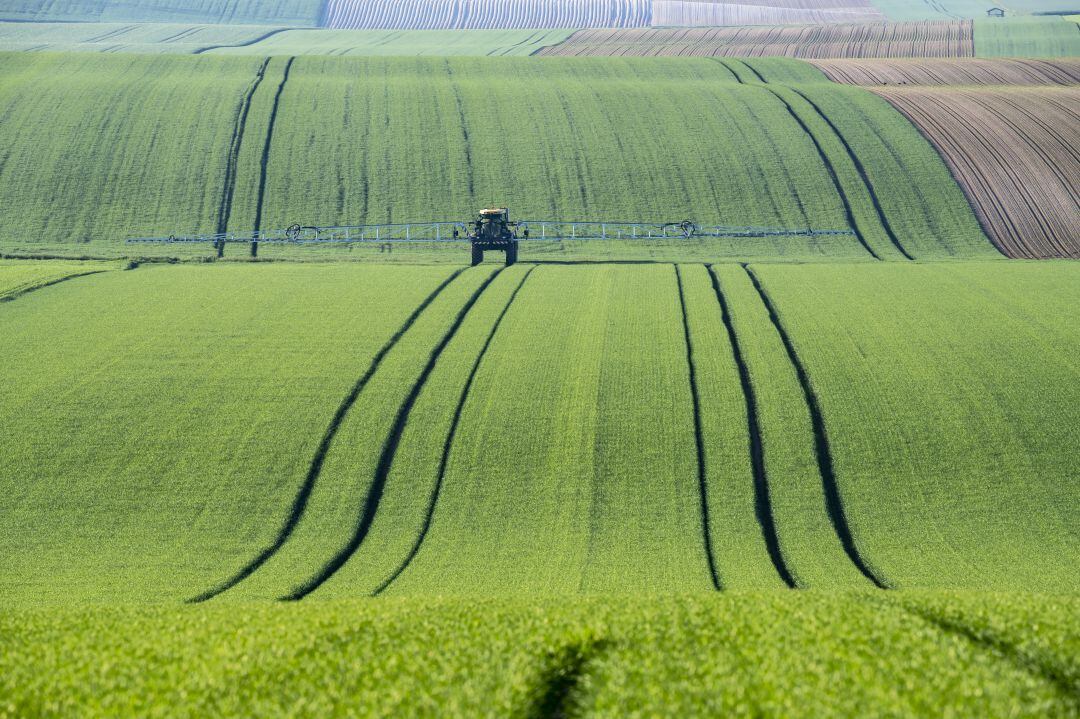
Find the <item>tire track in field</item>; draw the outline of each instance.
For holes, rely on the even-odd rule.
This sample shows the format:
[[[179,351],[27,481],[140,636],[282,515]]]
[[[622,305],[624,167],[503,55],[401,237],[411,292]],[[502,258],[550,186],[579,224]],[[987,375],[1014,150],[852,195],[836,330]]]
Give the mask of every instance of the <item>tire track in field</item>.
[[[78,278],[110,271],[109,270],[99,269],[90,271],[67,275],[27,287],[22,288],[14,292],[6,294],[0,294],[0,303],[13,301],[29,293],[49,287],[71,280]]]
[[[681,311],[693,413],[698,482],[705,554],[713,586],[717,590],[721,590],[722,586],[716,564],[711,533],[703,434],[701,416],[701,405],[697,380],[697,375],[682,278],[678,264],[674,265]]]
[[[324,461],[336,434],[346,416],[368,382],[378,369],[382,361],[430,304],[463,272],[463,268],[454,272],[428,295],[409,316],[402,325],[387,341],[374,356],[368,368],[352,387],[337,409],[319,444],[304,481],[296,494],[285,522],[272,542],[236,573],[224,582],[188,600],[187,603],[200,603],[213,598],[232,588],[251,575],[277,553],[291,536],[303,515],[308,501],[321,472]]]
[[[827,510],[831,522],[845,552],[859,571],[879,589],[890,589],[886,581],[874,571],[862,557],[855,543],[844,509],[835,473],[825,425],[818,398],[811,385],[806,370],[798,356],[789,336],[782,323],[768,294],[752,269],[746,264],[742,265],[765,307],[774,326],[779,334],[803,392],[809,410],[814,431],[815,453],[823,485]]]
[[[843,135],[832,121],[808,96],[794,86],[788,88],[793,92],[803,98],[830,128],[839,140],[853,163],[866,189],[879,220],[888,237],[897,250],[909,261],[915,258],[907,252],[899,240],[882,208],[879,198],[869,178],[864,166]]]
[[[337,572],[355,553],[366,537],[374,521],[390,469],[411,410],[443,351],[452,339],[468,314],[485,290],[506,267],[502,266],[493,272],[476,290],[464,304],[442,338],[432,351],[425,366],[400,406],[390,431],[383,445],[372,482],[360,513],[355,531],[344,548],[338,551],[316,575],[288,594],[279,598],[285,601],[298,601],[312,593]]]
[[[798,582],[787,565],[781,550],[773,512],[764,455],[756,396],[746,362],[732,321],[729,307],[720,287],[718,278],[711,265],[707,268],[734,357],[744,398],[748,424],[749,446],[755,498],[755,514],[763,536],[770,559],[779,576],[789,588],[799,588]]]
[[[444,480],[450,454],[466,401],[480,366],[503,320],[526,281],[537,266],[533,265],[524,275],[498,316],[475,361],[460,395],[443,448],[436,480],[422,527],[414,544],[400,566],[372,592],[372,596],[377,596],[387,589],[409,566],[418,553],[430,529],[436,507]]]
[[[293,30],[299,28],[287,27],[272,30],[249,40],[240,43],[212,45],[200,48],[192,52],[193,55],[203,54],[216,49],[248,47],[254,45],[280,33]]]
[[[272,141],[282,95],[290,74],[291,69],[296,58],[291,56],[287,61],[283,70],[282,79],[276,91],[268,123],[263,149],[260,160],[260,172],[256,203],[256,212],[253,224],[253,232],[259,231],[261,227],[270,153]]]
[[[446,58],[444,62],[450,85],[455,101],[456,108],[463,138],[465,158],[465,169],[467,185],[470,201],[474,196],[474,172],[469,130],[460,88],[454,80],[454,74],[450,59]]]
[[[586,665],[607,649],[607,642],[603,639],[588,639],[565,645],[556,652],[542,674],[541,681],[543,691],[524,715],[529,719],[562,719],[574,715],[572,702],[585,674]]]
[[[854,232],[859,242],[873,258],[880,261],[882,259],[871,247],[866,240],[853,213],[850,201],[841,184],[835,167],[809,127],[795,112],[788,102],[780,95],[770,88],[762,87],[775,96],[785,107],[787,111],[811,141],[815,148],[821,161],[827,170],[835,191],[841,200],[848,225]]]
[[[233,131],[227,156],[226,163],[225,177],[217,215],[218,219],[216,230],[218,234],[226,232],[231,213],[232,202],[235,190],[240,148],[243,140],[244,132],[253,97],[265,76],[270,59],[265,57],[257,71],[255,78],[242,98],[235,117]]]

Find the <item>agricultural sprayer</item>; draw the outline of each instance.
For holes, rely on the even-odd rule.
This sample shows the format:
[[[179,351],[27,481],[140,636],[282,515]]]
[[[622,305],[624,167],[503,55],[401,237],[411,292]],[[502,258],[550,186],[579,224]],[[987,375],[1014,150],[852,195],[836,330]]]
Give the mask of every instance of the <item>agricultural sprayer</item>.
[[[249,244],[251,257],[257,257],[259,244],[364,244],[391,245],[395,243],[468,243],[471,249],[471,262],[474,266],[483,262],[485,251],[502,251],[507,265],[517,262],[519,243],[525,241],[579,241],[689,239],[698,238],[758,238],[792,236],[804,237],[854,235],[851,229],[780,228],[744,226],[702,225],[690,220],[664,223],[539,220],[511,221],[507,208],[482,209],[472,222],[434,222],[335,226],[293,225],[285,229],[238,233],[136,238],[128,239],[129,243],[206,243],[212,245],[219,257],[223,256],[226,244],[237,243]]]

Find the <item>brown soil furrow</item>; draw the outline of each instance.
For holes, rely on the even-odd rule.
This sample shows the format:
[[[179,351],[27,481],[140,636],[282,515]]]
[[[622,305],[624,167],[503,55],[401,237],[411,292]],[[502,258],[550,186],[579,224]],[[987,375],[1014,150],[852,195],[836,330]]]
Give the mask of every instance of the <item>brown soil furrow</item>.
[[[989,235],[1006,254],[1015,257],[1080,257],[1080,201],[1075,184],[1080,172],[1080,88],[1053,87],[934,89],[880,87],[874,90],[910,119],[938,149],[965,192]]]
[[[868,86],[923,85],[1072,85],[1080,83],[1080,59],[1051,60],[991,59],[964,58],[944,60],[936,59],[831,59],[811,61],[833,81],[848,84]]]

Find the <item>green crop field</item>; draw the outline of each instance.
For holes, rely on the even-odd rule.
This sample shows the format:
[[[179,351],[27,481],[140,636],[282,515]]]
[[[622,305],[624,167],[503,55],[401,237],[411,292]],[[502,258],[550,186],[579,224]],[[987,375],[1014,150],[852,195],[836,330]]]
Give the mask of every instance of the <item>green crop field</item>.
[[[108,0],[50,0],[46,3],[35,0],[8,0],[0,10],[0,20],[84,22],[88,21],[111,22],[134,22],[260,24],[310,26],[318,24],[321,4],[316,0],[185,0],[184,4],[165,0],[130,0],[126,2],[112,2]]]
[[[55,252],[66,245],[84,254],[138,253],[119,244],[124,237],[276,227],[467,218],[480,205],[503,202],[519,217],[662,221],[690,217],[704,223],[826,229],[856,227],[861,237],[783,240],[764,250],[705,245],[693,257],[822,256],[917,258],[994,255],[964,197],[929,144],[888,104],[862,89],[828,86],[817,71],[792,61],[762,63],[768,77],[801,79],[769,82],[778,90],[762,87],[746,68],[699,59],[402,59],[33,56],[9,53],[0,57],[9,78],[0,94],[11,109],[0,135],[9,145],[9,160],[0,170],[0,204],[18,208],[11,227],[18,251]],[[790,113],[778,93],[805,85],[826,116],[795,97]],[[87,138],[88,126],[118,139],[105,145]],[[507,141],[506,127],[527,130],[530,142]],[[399,156],[393,148],[423,146],[425,151]],[[45,113],[57,117],[46,132],[37,119]],[[637,110],[616,112],[623,103]]]
[[[531,57],[572,29],[380,31],[319,28],[365,11],[350,1],[12,0],[0,12],[0,719],[32,717],[995,717],[1080,719],[1080,262],[1007,259],[985,234],[986,208],[971,198],[971,175],[1008,193],[1013,172],[1069,184],[1075,98],[1059,87],[1052,117],[1009,105],[1018,143],[988,143],[997,110],[962,118],[941,88],[940,115],[914,123],[887,101],[890,88],[834,84],[813,64],[782,57]],[[1076,21],[1029,14],[1059,10],[1056,0],[1027,0],[997,21],[978,0],[875,2],[888,19],[973,19],[977,56],[1066,57],[1080,54]],[[482,207],[507,207],[521,242],[517,262],[492,247],[470,267],[468,225],[442,225],[434,240],[419,223],[470,222]],[[933,123],[969,131],[981,164],[942,150]],[[386,3],[405,20],[465,11],[459,2]],[[964,77],[965,68],[896,60],[898,77]],[[559,231],[544,220],[604,223],[603,240]],[[876,59],[834,60],[827,70],[876,76]],[[984,77],[1024,77],[1013,65],[967,59]],[[356,225],[344,241],[325,242],[329,225]],[[1061,61],[1046,76],[1067,84],[1074,67]],[[277,242],[260,233],[295,226]],[[859,55],[858,41],[830,53]]]
[[[404,56],[510,56],[529,55],[546,46],[560,43],[574,31],[568,29],[518,30],[319,30],[295,29],[276,34],[257,43],[211,51],[216,54]]]
[[[212,47],[255,42],[273,30],[265,26],[247,25],[210,25],[159,23],[40,22],[0,22],[0,47],[7,51],[50,52],[120,52],[150,54],[188,54],[201,52]]]
[[[1080,56],[1080,31],[1076,22],[1060,17],[1029,17],[988,18],[976,19],[974,29],[975,52],[977,57],[1028,57],[1043,58]]]

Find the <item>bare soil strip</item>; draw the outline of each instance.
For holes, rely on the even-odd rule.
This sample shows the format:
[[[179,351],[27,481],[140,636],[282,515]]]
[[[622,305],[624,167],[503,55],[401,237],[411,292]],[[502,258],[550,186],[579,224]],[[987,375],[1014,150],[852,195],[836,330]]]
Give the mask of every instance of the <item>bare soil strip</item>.
[[[1080,59],[1037,60],[1031,59],[984,59],[967,58],[949,60],[889,59],[856,59],[822,60],[812,62],[832,81],[845,84],[869,86],[1015,85],[1059,85],[1066,86],[1080,84]]]
[[[988,236],[1006,255],[1016,258],[1080,258],[1080,195],[1076,181],[1080,176],[1080,87],[921,88],[872,88],[912,121],[938,150],[971,203]]]
[[[974,56],[973,23],[969,20],[892,23],[865,23],[772,27],[747,27],[596,29],[578,31],[561,44],[540,49],[537,56],[712,56],[735,57],[780,56],[817,59],[838,58],[945,58]]]

